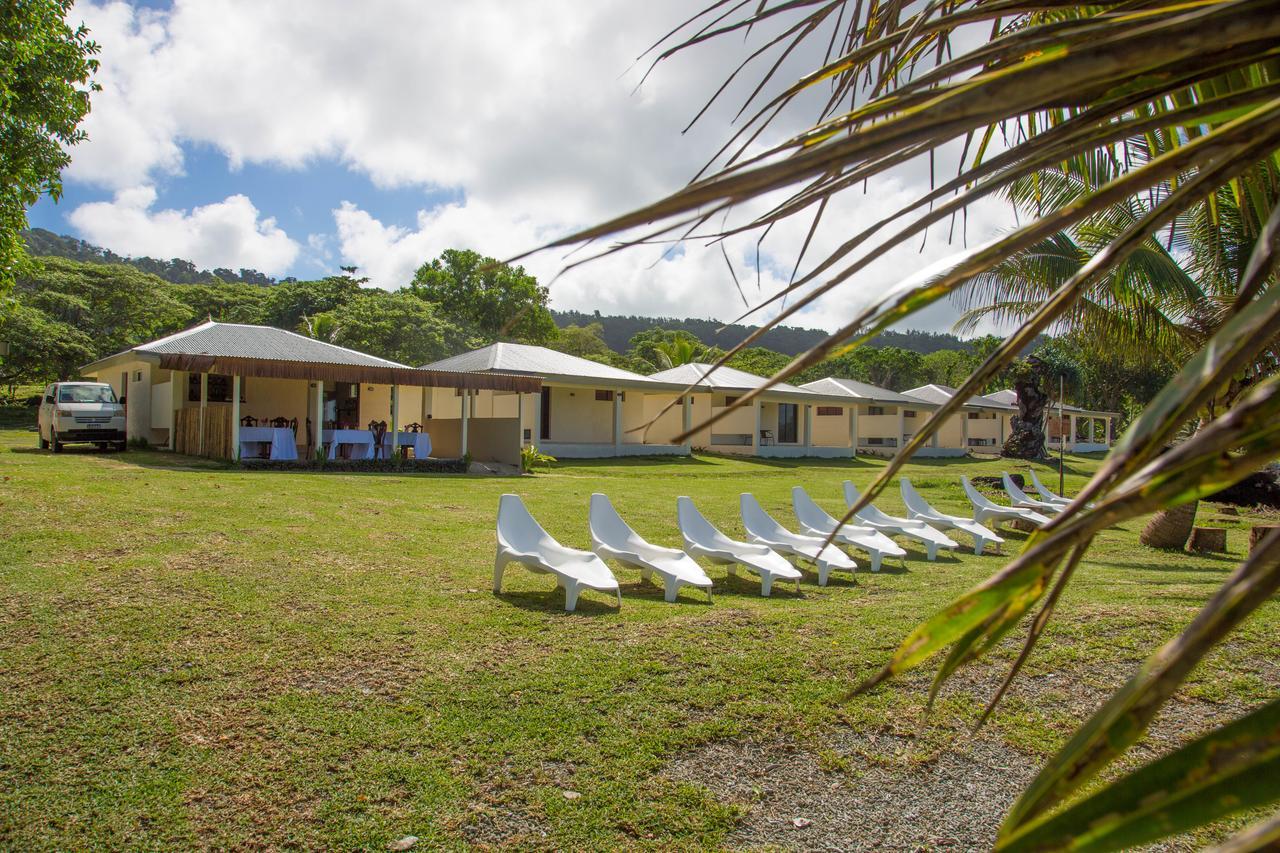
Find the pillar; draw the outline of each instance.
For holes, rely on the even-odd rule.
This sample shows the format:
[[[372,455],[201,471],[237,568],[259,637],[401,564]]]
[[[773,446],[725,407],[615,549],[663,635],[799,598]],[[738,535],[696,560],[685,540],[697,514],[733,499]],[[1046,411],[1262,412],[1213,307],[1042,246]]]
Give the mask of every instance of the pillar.
[[[201,373],[200,388],[199,414],[197,455],[203,456],[205,449],[205,418],[207,406],[208,386],[208,373]]]
[[[524,393],[516,392],[517,412],[517,422],[518,446],[524,447],[523,426],[523,416],[524,410],[523,405]]]
[[[804,416],[803,439],[803,445],[807,450],[811,444],[811,424],[812,406],[806,403],[802,408]]]
[[[1111,416],[1107,416],[1104,420],[1105,426],[1104,439],[1106,447],[1111,447],[1113,438],[1112,429],[1113,425]]]
[[[898,406],[897,411],[897,427],[898,441],[897,445],[900,450],[906,444],[905,425],[905,410],[902,406]]]
[[[1078,435],[1077,417],[1074,413],[1068,416],[1069,420],[1069,431],[1070,445],[1063,445],[1067,449],[1074,450]]]
[[[471,402],[471,391],[464,391],[461,410],[461,439],[460,450],[461,456],[465,457],[468,452],[468,440],[469,416],[472,407]]]
[[[240,423],[241,411],[240,407],[241,389],[241,379],[240,375],[234,375],[232,381],[231,437],[230,449],[231,457],[234,461],[239,461],[240,455]]]
[[[759,455],[760,445],[761,417],[762,414],[760,398],[756,398],[753,402],[754,428],[752,434],[752,455]]]
[[[939,434],[941,430],[941,425],[932,434],[930,440],[930,446],[936,449],[939,445]]]
[[[962,451],[967,452],[969,445],[969,420],[968,413],[962,411],[960,414],[961,421],[962,443]]]
[[[315,383],[315,397],[313,413],[313,445],[312,452],[316,453],[323,450],[324,408],[324,382],[318,379]]]
[[[171,371],[170,375],[171,387],[171,397],[169,417],[168,421],[169,431],[168,449],[176,452],[176,435],[178,423],[177,410],[184,407],[188,393],[187,386],[187,375],[185,371]]]
[[[686,453],[691,452],[692,437],[689,434],[692,424],[692,393],[687,393],[683,395],[681,404],[682,412],[682,432],[687,434],[683,445]]]
[[[533,424],[530,431],[531,439],[531,444],[538,446],[542,441],[541,429],[542,417],[542,395],[540,390],[533,395],[534,399]]]
[[[851,455],[856,457],[858,444],[858,421],[857,404],[849,405],[849,438]]]
[[[613,393],[613,442],[615,455],[619,454],[622,441],[622,429],[623,425],[622,416],[622,390],[615,389]]]
[[[399,446],[398,428],[399,424],[399,387],[396,383],[391,386],[391,422],[392,444],[392,458],[394,459],[398,456]]]
[[[1002,448],[1006,440],[1005,435],[1005,424],[1006,420],[1004,415],[997,415],[997,419],[999,424],[999,444]]]

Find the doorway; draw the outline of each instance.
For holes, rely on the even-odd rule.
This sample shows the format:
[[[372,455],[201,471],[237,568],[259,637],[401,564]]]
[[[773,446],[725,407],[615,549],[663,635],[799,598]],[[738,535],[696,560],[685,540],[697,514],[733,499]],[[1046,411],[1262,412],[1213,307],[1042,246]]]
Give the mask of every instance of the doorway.
[[[360,385],[355,383],[337,383],[334,387],[325,389],[325,421],[324,428],[359,429],[360,410],[359,403]]]
[[[792,444],[797,443],[797,416],[798,404],[778,403],[778,421],[777,442]]]

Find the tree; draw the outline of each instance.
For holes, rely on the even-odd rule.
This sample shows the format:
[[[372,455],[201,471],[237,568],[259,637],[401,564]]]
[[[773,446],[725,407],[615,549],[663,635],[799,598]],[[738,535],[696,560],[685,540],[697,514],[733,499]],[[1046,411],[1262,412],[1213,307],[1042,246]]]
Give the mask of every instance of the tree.
[[[89,80],[98,69],[98,45],[89,38],[86,26],[72,27],[65,22],[73,0],[28,0],[6,3],[0,18],[0,297],[12,288],[19,265],[25,256],[20,232],[27,226],[26,210],[45,194],[57,199],[61,196],[61,171],[70,161],[69,149],[87,137],[78,127],[89,111],[90,93],[100,87]]]
[[[338,308],[362,292],[360,285],[348,276],[332,276],[316,281],[304,281],[282,282],[269,289],[263,319],[266,324],[288,329],[296,329],[304,317],[323,313]]]
[[[636,333],[630,340],[630,348],[626,355],[637,371],[648,374],[685,364],[705,361],[712,355],[712,351],[690,332],[656,327]]]
[[[790,362],[790,357],[763,347],[750,347],[740,351],[727,361],[727,366],[748,372],[756,375],[768,377],[785,367]]]
[[[1032,460],[1047,457],[1044,421],[1049,395],[1046,389],[1047,373],[1045,363],[1033,357],[1016,364],[1014,370],[1014,387],[1019,413],[1011,418],[1011,431],[1004,444],[1001,455],[1006,457]]]
[[[585,326],[570,325],[560,329],[556,337],[546,345],[550,348],[562,352],[584,358],[609,359],[614,354],[602,338],[603,328],[600,323],[590,323]]]
[[[764,241],[777,223],[800,215],[813,230],[831,204],[906,162],[958,156],[958,171],[847,239],[767,300],[780,306],[767,326],[782,323],[883,256],[986,197],[1008,190],[1058,163],[1079,174],[1106,166],[1115,174],[1068,201],[1031,183],[1035,211],[998,238],[962,252],[851,313],[844,325],[797,358],[787,373],[798,373],[839,351],[858,346],[1027,249],[1102,219],[1122,204],[1135,214],[1048,294],[877,474],[845,519],[877,497],[939,426],[1046,332],[1096,297],[1157,312],[1166,293],[1124,287],[1116,273],[1158,235],[1177,238],[1174,222],[1187,213],[1218,228],[1234,214],[1252,242],[1212,254],[1219,267],[1240,270],[1234,291],[1221,300],[1198,300],[1189,318],[1205,332],[1082,492],[997,573],[915,627],[878,674],[857,687],[864,692],[946,651],[934,688],[1026,624],[1024,645],[981,719],[988,718],[1035,647],[1059,599],[1102,530],[1153,511],[1187,504],[1240,479],[1280,452],[1280,383],[1271,356],[1280,322],[1280,207],[1280,102],[1275,101],[1280,16],[1268,0],[1017,6],[980,0],[911,4],[873,0],[765,3],[713,4],[687,19],[654,47],[664,59],[716,39],[752,35],[751,53],[730,75],[758,58],[765,69],[738,114],[745,117],[735,135],[688,186],[653,203],[552,242],[562,248],[623,234],[624,247],[675,239]],[[1273,751],[1280,699],[1125,777],[1090,784],[1130,750],[1197,663],[1280,588],[1280,531],[1263,539],[1181,635],[1153,654],[1044,767],[1007,814],[995,841],[999,851],[1134,847],[1276,799]],[[1229,841],[1226,849],[1251,849],[1280,836],[1280,815]],[[803,44],[820,60],[798,80],[770,84]],[[820,105],[814,120],[792,130],[777,126],[792,120],[806,97]],[[1195,434],[1168,450],[1170,439],[1198,423]],[[989,39],[951,39],[988,27]],[[1222,202],[1234,196],[1235,211],[1224,216]],[[711,98],[743,90],[725,84]],[[737,401],[750,406],[764,388]]]
[[[444,358],[454,352],[454,346],[461,336],[460,330],[442,318],[433,307],[417,297],[404,292],[390,293],[375,289],[366,291],[332,310],[313,318],[310,328],[332,343],[412,366],[418,366]]]
[[[923,357],[918,353],[894,347],[878,347],[874,348],[858,348],[822,362],[808,369],[796,377],[797,381],[811,381],[827,377],[853,379],[896,391],[906,390],[924,384],[926,380]]]
[[[957,387],[964,382],[976,364],[972,355],[963,351],[943,349],[926,354],[921,358],[921,368],[926,384],[936,384]]]
[[[408,288],[412,294],[437,307],[440,314],[462,328],[470,330],[483,344],[505,339],[541,345],[555,338],[557,328],[547,307],[549,292],[521,267],[508,266],[469,250],[450,249],[434,260],[419,268]]]
[[[50,318],[38,309],[25,305],[15,303],[0,307],[0,340],[8,344],[8,353],[0,358],[0,385],[36,384],[79,376],[79,366],[93,360],[96,354],[91,340],[85,333],[70,325]]]

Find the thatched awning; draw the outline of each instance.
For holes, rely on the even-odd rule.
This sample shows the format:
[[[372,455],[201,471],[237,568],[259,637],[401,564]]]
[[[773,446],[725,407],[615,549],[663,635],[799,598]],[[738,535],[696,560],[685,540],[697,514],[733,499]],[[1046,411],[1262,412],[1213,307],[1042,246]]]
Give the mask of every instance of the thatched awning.
[[[405,367],[339,364],[198,354],[163,353],[159,355],[161,369],[251,377],[308,380],[341,383],[359,383],[421,387],[438,387],[530,393],[538,392],[543,384],[539,377],[483,372],[469,373]]]

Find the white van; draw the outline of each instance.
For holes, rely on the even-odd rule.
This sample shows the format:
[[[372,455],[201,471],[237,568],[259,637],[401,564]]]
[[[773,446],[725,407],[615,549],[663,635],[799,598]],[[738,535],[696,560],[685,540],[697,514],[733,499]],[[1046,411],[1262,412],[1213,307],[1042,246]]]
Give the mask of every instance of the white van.
[[[126,445],[126,415],[123,400],[118,400],[110,384],[94,382],[58,382],[50,385],[45,389],[38,416],[39,443],[42,449],[50,449],[57,454],[66,443],[94,443],[101,449],[112,447],[123,450]]]

